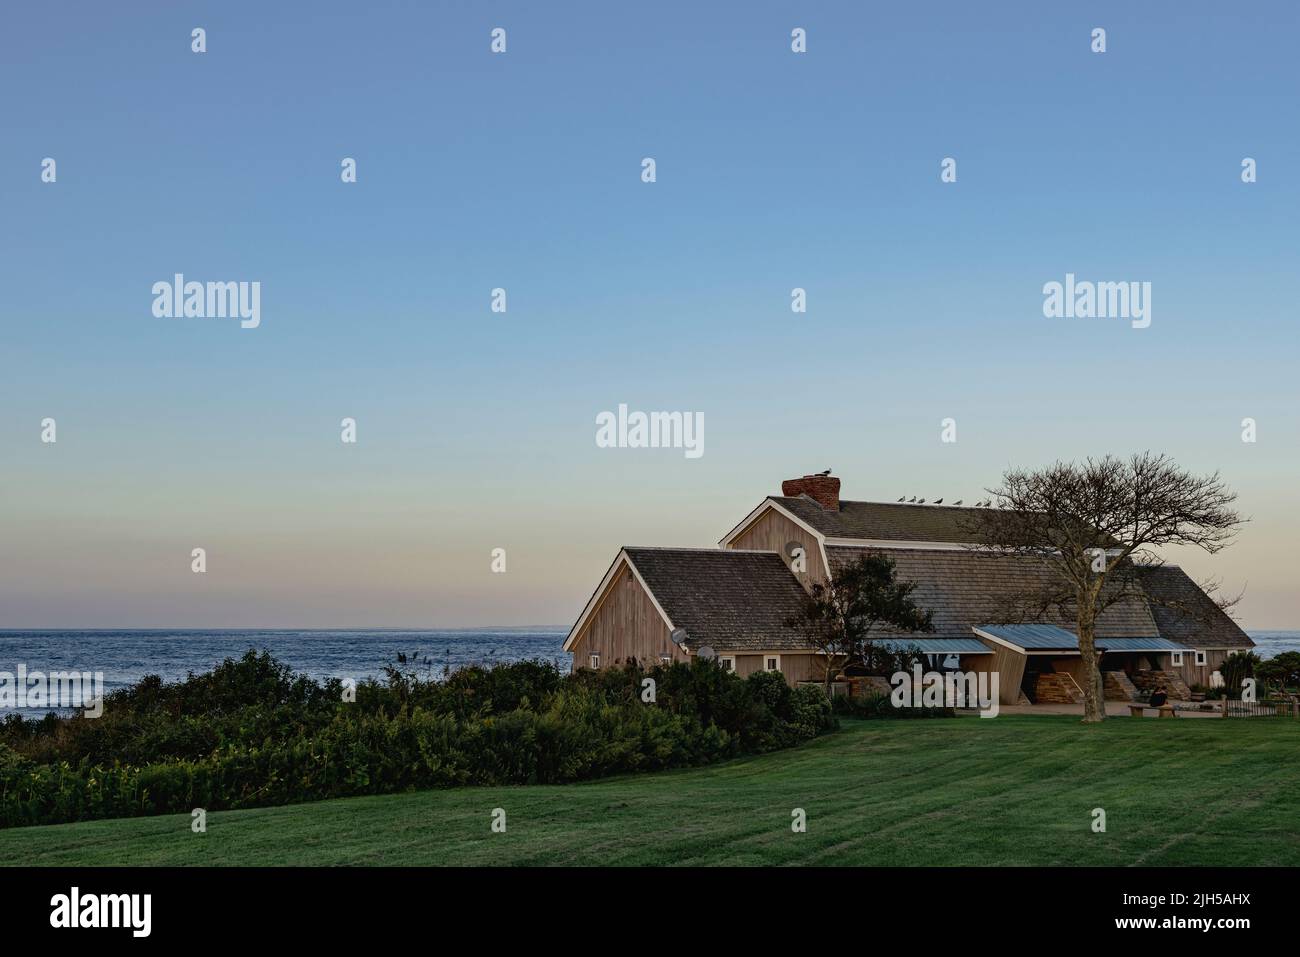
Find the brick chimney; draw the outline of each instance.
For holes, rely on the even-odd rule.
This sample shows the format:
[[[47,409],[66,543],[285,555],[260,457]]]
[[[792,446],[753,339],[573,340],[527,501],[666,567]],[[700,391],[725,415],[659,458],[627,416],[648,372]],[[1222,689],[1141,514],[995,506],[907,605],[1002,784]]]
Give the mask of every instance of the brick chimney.
[[[782,495],[789,497],[796,497],[800,495],[807,495],[819,503],[824,510],[839,511],[840,478],[827,475],[811,474],[804,477],[782,481]]]

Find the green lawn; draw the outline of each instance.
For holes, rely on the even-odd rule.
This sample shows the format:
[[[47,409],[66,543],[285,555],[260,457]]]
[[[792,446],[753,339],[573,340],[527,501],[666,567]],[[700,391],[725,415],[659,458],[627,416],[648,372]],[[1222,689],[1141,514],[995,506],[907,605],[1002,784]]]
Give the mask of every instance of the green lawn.
[[[1300,723],[1282,720],[1162,720],[1119,718],[1089,728],[1069,717],[1007,717],[845,722],[845,730],[797,749],[710,767],[561,786],[462,789],[338,800],[279,808],[210,813],[207,834],[192,834],[188,815],[106,821],[0,831],[0,861],[12,865],[445,865],[840,864],[873,865],[1300,865]],[[507,811],[507,833],[492,834],[489,817],[496,806]],[[807,833],[791,833],[791,809],[807,812]],[[1092,832],[1092,809],[1106,810],[1106,833]]]

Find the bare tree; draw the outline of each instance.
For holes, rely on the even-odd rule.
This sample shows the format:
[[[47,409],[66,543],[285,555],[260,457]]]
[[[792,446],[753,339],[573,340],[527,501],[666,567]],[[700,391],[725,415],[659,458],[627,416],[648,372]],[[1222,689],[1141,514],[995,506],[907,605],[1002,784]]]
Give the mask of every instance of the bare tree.
[[[825,689],[828,695],[833,678],[848,662],[878,655],[871,643],[871,634],[877,626],[886,625],[908,633],[933,631],[932,612],[919,609],[911,597],[917,584],[896,581],[894,560],[882,554],[865,554],[835,571],[827,584],[818,583],[803,597],[799,614],[786,620],[786,626],[798,630],[811,646],[823,655]]]
[[[1008,469],[999,487],[987,489],[994,505],[973,514],[968,532],[978,548],[1036,556],[1049,570],[1042,584],[1029,587],[1019,599],[1024,620],[1051,612],[1075,623],[1079,647],[1086,669],[1084,722],[1099,722],[1105,717],[1102,677],[1095,642],[1095,625],[1104,611],[1117,603],[1148,598],[1141,588],[1141,570],[1162,563],[1156,548],[1191,545],[1213,554],[1230,544],[1243,520],[1232,507],[1237,495],[1225,486],[1217,474],[1198,477],[1177,466],[1166,456],[1145,452],[1123,459],[1111,456],[1079,463],[1058,463],[1039,470]]]

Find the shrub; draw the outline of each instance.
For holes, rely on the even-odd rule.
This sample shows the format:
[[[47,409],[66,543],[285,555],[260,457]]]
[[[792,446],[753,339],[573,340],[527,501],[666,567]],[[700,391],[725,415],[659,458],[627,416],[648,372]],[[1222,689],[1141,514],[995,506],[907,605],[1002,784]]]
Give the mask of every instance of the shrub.
[[[835,698],[833,708],[835,714],[860,718],[930,718],[955,716],[955,710],[947,707],[894,707],[889,694],[881,692],[871,692],[864,695],[852,697],[842,695]]]
[[[1248,651],[1237,651],[1227,656],[1219,669],[1224,681],[1224,685],[1228,697],[1240,697],[1243,679],[1254,676],[1255,667],[1260,663],[1259,657]]]
[[[384,681],[363,682],[353,703],[343,703],[339,681],[319,683],[295,674],[268,655],[251,653],[170,685],[152,675],[108,697],[101,718],[8,719],[0,724],[0,827],[98,818],[251,807],[425,788],[572,782],[613,774],[697,765],[795,744],[836,728],[830,705],[818,687],[791,690],[778,673],[759,673],[744,681],[709,662],[562,674],[553,665],[537,662],[462,669],[442,682],[421,678],[411,670],[388,669]],[[650,676],[657,684],[654,704],[641,701],[642,680]]]
[[[791,698],[791,714],[790,723],[794,732],[799,739],[811,738],[838,728],[838,723],[833,715],[832,703],[825,694],[822,688],[810,685],[804,685],[794,689]]]
[[[1271,658],[1256,663],[1254,669],[1255,676],[1270,689],[1280,690],[1300,688],[1300,652],[1289,651],[1280,653]]]

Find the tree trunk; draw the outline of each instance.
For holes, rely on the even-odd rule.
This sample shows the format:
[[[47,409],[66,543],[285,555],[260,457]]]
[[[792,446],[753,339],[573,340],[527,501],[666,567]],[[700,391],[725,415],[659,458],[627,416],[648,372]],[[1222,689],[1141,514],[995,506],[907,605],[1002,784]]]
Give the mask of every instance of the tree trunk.
[[[1095,723],[1103,721],[1106,716],[1104,700],[1103,681],[1099,665],[1099,658],[1095,645],[1095,624],[1093,616],[1081,610],[1077,620],[1077,629],[1079,648],[1084,667],[1084,680],[1082,688],[1084,695],[1084,723]]]

